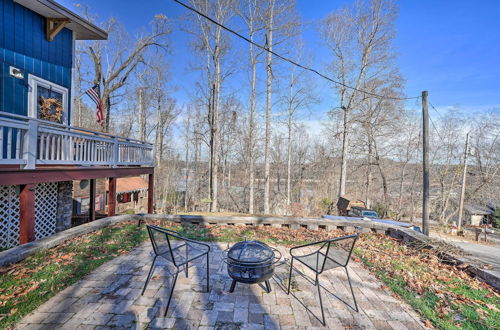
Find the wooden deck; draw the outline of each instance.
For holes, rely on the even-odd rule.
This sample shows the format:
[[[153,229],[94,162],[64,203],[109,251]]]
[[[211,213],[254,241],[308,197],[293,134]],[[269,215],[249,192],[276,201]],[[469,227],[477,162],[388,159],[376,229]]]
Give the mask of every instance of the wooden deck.
[[[39,166],[58,166],[62,165],[85,166],[154,166],[153,145],[146,142],[112,135],[96,131],[51,122],[4,112],[0,112],[0,165],[18,165],[23,169],[33,169]]]

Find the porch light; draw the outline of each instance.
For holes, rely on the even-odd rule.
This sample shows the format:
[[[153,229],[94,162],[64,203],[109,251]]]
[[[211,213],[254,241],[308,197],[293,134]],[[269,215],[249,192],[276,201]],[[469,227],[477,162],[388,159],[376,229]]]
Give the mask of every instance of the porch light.
[[[13,77],[17,79],[24,79],[24,75],[22,71],[20,69],[10,66],[9,69],[9,74]]]

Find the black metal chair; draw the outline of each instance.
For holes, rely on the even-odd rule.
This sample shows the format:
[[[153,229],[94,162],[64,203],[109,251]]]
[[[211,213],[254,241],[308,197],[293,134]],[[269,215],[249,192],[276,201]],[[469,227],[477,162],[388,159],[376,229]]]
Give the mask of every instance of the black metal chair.
[[[291,278],[294,259],[300,262],[315,273],[315,281],[314,285],[317,286],[322,315],[322,322],[324,326],[326,326],[318,276],[326,270],[341,267],[345,269],[350,288],[354,302],[356,312],[358,312],[357,302],[356,302],[347,267],[353,249],[356,241],[359,235],[355,234],[317,242],[294,247],[290,249],[291,260],[287,294],[290,293]],[[320,246],[313,252],[301,255],[293,254],[298,249],[314,246]]]
[[[148,232],[153,248],[155,255],[143,289],[141,295],[143,295],[152,276],[156,261],[159,256],[173,263],[176,268],[174,278],[165,312],[166,316],[170,303],[179,272],[180,272],[184,266],[186,277],[188,277],[188,272],[189,262],[193,261],[206,255],[207,261],[206,277],[207,292],[209,292],[209,253],[211,249],[208,244],[203,243],[183,237],[178,232],[152,225],[147,225]],[[185,243],[177,244],[172,244],[172,241],[182,241]]]

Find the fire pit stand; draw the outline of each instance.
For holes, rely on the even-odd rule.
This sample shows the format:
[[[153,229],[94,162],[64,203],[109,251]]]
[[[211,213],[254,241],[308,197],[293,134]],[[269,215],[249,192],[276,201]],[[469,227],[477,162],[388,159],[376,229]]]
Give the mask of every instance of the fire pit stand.
[[[271,292],[271,286],[268,280],[274,275],[274,266],[281,258],[281,253],[277,250],[270,247],[266,244],[262,242],[253,240],[248,241],[247,240],[237,243],[227,251],[226,256],[224,260],[227,264],[228,274],[233,280],[229,292],[233,292],[237,282],[250,284],[262,282],[265,282],[267,293]]]

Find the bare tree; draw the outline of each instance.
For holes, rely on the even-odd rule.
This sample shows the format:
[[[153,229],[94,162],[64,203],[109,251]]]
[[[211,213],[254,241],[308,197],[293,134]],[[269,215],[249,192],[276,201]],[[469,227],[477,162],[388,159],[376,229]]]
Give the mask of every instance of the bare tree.
[[[190,169],[190,156],[189,152],[192,136],[191,137],[192,129],[192,123],[191,125],[192,117],[192,108],[188,108],[186,115],[183,121],[184,127],[184,149],[185,147],[184,170],[185,173],[184,176],[185,191],[184,196],[184,211],[186,212],[188,211],[189,191]]]
[[[311,104],[318,101],[316,97],[313,94],[312,82],[306,78],[305,71],[303,70],[299,70],[294,65],[289,72],[288,94],[283,96],[283,102],[286,106],[287,114],[286,126],[287,130],[287,161],[286,194],[286,212],[288,215],[290,210],[291,196],[292,174],[292,157],[293,133],[295,130],[296,122],[299,111],[304,111],[308,109]],[[302,62],[304,57],[303,54],[303,44],[301,40],[294,40],[293,42],[297,55],[297,62]]]
[[[392,59],[391,46],[395,34],[394,23],[397,16],[397,9],[392,0],[358,0],[351,6],[347,6],[329,15],[320,27],[324,41],[332,53],[334,61],[330,68],[341,84],[336,85],[340,98],[339,107],[343,112],[343,120],[341,168],[338,196],[343,196],[346,191],[347,161],[349,153],[349,143],[352,112],[359,107],[359,103],[363,96],[359,92],[363,87],[363,83],[372,79],[385,69],[385,64]]]
[[[265,136],[265,142],[264,155],[265,161],[264,178],[265,182],[264,195],[264,213],[269,215],[270,211],[269,201],[270,197],[270,150],[271,128],[271,110],[272,76],[272,54],[268,51],[266,59],[266,113]],[[275,17],[274,13],[276,1],[274,0],[268,0],[268,7],[266,11],[267,15],[265,22],[266,46],[271,52],[273,49],[273,28]]]
[[[270,214],[270,146],[272,134],[271,127],[272,96],[273,64],[271,51],[278,45],[297,33],[297,29],[299,21],[295,13],[295,1],[267,0],[263,19],[265,30],[265,46],[268,50],[266,60],[266,110],[265,133],[264,158],[264,214]]]
[[[110,125],[111,108],[113,104],[112,98],[114,94],[124,86],[129,76],[143,60],[144,53],[151,47],[158,47],[163,49],[167,49],[167,44],[165,38],[170,32],[167,17],[160,14],[153,19],[151,32],[143,36],[139,36],[132,44],[130,37],[115,19],[111,18],[105,25],[105,29],[109,34],[109,39],[105,41],[94,41],[88,48],[87,55],[91,58],[94,69],[94,74],[93,83],[101,85],[101,95],[105,117],[105,131],[109,133]]]
[[[248,133],[248,155],[249,159],[248,180],[249,189],[248,208],[248,212],[252,215],[254,212],[254,180],[255,172],[254,168],[255,162],[255,119],[256,97],[256,84],[257,80],[256,76],[258,59],[262,52],[254,50],[254,45],[249,42],[249,58],[251,70],[251,81],[250,104],[249,126]],[[248,0],[241,3],[241,8],[237,6],[237,11],[248,29],[248,39],[253,42],[257,33],[263,29],[262,20],[258,19],[262,16],[263,4],[261,0]]]
[[[196,36],[194,48],[205,56],[205,65],[203,69],[206,74],[206,81],[209,92],[207,97],[208,113],[208,122],[210,129],[210,160],[209,164],[210,172],[209,196],[211,201],[210,210],[215,212],[218,208],[218,171],[220,147],[219,116],[221,100],[221,90],[223,81],[228,73],[223,71],[222,66],[224,57],[228,54],[229,48],[229,39],[223,33],[223,29],[219,26],[214,24],[199,16],[190,16],[194,26],[188,31]],[[191,5],[198,10],[209,16],[214,18],[219,23],[224,24],[233,17],[234,11],[233,0],[191,0]]]

